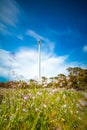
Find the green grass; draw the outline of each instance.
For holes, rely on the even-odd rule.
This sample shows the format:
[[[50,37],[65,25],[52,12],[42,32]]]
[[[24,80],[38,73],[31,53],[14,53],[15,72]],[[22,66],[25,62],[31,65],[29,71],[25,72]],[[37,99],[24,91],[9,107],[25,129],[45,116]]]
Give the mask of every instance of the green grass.
[[[52,89],[48,88],[50,89],[1,89],[0,92],[1,95],[4,95],[3,99],[0,105],[0,130],[87,130],[87,93],[84,94],[84,92],[77,92],[72,90],[58,89]]]

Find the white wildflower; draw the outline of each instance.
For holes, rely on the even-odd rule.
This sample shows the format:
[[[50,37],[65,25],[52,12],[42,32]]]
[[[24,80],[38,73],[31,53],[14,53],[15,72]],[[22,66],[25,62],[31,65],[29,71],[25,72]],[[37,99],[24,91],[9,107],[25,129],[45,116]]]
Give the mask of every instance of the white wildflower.
[[[81,105],[77,103],[76,106],[78,108],[82,110],[82,109]]]
[[[77,102],[76,107],[79,107],[79,104]]]
[[[71,109],[70,113],[73,114],[73,111]]]
[[[21,110],[24,112],[26,112],[26,109]]]
[[[35,108],[35,112],[38,112],[38,108]]]
[[[37,95],[41,96],[42,94],[42,92],[37,92]]]
[[[50,91],[49,94],[50,95],[54,94]]]
[[[75,99],[73,99],[73,102],[75,102]]]
[[[62,108],[66,108],[67,106],[65,103],[62,107]]]
[[[79,120],[81,120],[81,117],[78,117]]]
[[[6,119],[8,118],[4,118],[4,121],[8,120]]]
[[[33,101],[35,98],[33,95],[32,97]]]
[[[17,111],[20,109],[16,108],[16,112]]]
[[[46,108],[47,107],[44,103],[43,107]]]
[[[65,93],[63,96],[63,99],[67,98],[66,97]]]
[[[15,116],[13,113],[10,117],[10,120],[12,120],[16,117]]]
[[[58,98],[57,96],[56,101],[59,102],[60,100],[59,96]]]
[[[4,104],[7,102],[5,101],[1,102]]]
[[[80,112],[77,110],[76,113],[77,114]]]

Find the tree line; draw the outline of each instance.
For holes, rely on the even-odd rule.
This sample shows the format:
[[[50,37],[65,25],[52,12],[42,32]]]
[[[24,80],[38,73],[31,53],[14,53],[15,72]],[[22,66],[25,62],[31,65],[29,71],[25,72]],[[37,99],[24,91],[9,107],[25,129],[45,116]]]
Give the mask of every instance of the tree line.
[[[67,67],[68,74],[67,76],[63,74],[62,73],[57,75],[58,76],[48,78],[44,76],[41,79],[41,83],[40,83],[36,80],[35,79],[31,79],[27,82],[23,81],[24,80],[16,81],[0,82],[0,88],[32,88],[30,89],[35,88],[41,88],[39,87],[44,88],[63,88],[70,89],[72,88],[78,90],[85,90],[83,91],[87,90],[87,69],[85,69],[78,67],[69,67],[68,69]]]

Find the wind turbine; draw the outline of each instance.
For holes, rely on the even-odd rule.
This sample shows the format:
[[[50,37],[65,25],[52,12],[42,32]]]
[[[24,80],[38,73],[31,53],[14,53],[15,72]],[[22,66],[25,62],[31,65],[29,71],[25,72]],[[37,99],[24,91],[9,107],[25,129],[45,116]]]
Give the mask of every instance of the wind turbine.
[[[41,48],[41,43],[39,39],[38,41],[38,65],[39,75],[38,79],[39,77],[39,83],[41,83],[41,51],[40,46]]]

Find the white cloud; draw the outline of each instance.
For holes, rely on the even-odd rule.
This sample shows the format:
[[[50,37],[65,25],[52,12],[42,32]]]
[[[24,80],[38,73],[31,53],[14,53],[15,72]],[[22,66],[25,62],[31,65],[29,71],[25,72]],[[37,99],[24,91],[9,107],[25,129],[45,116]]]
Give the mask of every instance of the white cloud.
[[[83,47],[83,51],[86,52],[87,52],[87,45],[86,45]]]
[[[28,79],[38,77],[38,51],[33,49],[29,49],[21,48],[23,49],[19,49],[15,54],[15,58],[12,58],[14,57],[10,54],[11,53],[5,50],[0,50],[0,76],[4,76],[4,77],[16,80],[18,80],[24,77],[26,79]],[[67,63],[66,61],[68,58],[68,56],[64,55],[66,56],[56,56],[52,53],[50,53],[42,52],[41,55],[41,68],[42,76],[44,75],[48,77],[55,76],[60,73],[62,73],[66,74],[66,68],[71,67],[69,66],[75,67],[73,66],[78,66],[78,63]]]

